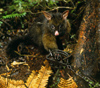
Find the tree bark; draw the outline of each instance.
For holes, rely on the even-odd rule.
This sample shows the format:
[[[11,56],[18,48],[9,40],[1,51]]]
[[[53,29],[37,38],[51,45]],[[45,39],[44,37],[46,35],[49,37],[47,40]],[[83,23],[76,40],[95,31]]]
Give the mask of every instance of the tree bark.
[[[78,40],[78,42],[75,48],[73,56],[74,58],[74,60],[72,65],[73,65],[75,71],[79,71],[80,72],[84,75],[90,77],[94,77],[96,75],[97,71],[98,60],[100,59],[100,45],[99,47],[100,43],[100,29],[98,28],[99,20],[98,22],[99,18],[98,20],[99,12],[98,14],[99,7],[98,2],[99,4],[99,0],[87,0],[86,3],[86,8],[84,12],[83,19],[80,26],[79,31],[80,29]],[[84,88],[82,85],[81,88]]]

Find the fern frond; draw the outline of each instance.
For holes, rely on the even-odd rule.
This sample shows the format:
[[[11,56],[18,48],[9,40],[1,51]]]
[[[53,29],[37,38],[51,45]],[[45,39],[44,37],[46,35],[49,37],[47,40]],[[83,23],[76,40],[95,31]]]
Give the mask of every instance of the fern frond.
[[[22,17],[26,16],[26,12],[22,13],[17,13],[13,14],[13,13],[2,17],[3,19],[12,18],[18,17]]]
[[[6,78],[5,78],[1,76],[0,77],[0,88],[26,88],[24,84],[24,81],[20,80],[16,80],[18,81],[14,80],[13,80]]]
[[[66,80],[62,78],[60,79],[60,83],[58,84],[58,88],[78,88],[77,84],[75,82],[71,76],[70,76],[68,80]]]
[[[51,70],[43,66],[42,66],[37,76],[34,71],[32,73],[28,79],[26,84],[28,87],[29,88],[34,88],[32,87],[37,88],[47,88],[45,87],[46,85],[50,75],[52,72]]]

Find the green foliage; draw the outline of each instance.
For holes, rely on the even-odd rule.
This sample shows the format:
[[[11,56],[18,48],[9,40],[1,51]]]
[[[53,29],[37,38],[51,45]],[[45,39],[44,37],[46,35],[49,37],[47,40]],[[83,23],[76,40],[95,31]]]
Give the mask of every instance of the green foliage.
[[[9,8],[10,10],[14,10],[20,12],[24,12],[29,9],[37,3],[35,0],[33,3],[33,0],[29,0],[25,1],[21,0],[13,0],[11,7],[10,5]]]
[[[31,9],[32,7],[39,6],[42,2],[45,3],[45,2],[49,4],[49,5],[53,5],[58,2],[55,2],[55,0],[25,0],[27,1],[19,0],[13,0],[11,7],[10,5],[9,8],[11,10],[15,10],[19,12],[24,12]]]
[[[89,84],[90,88],[99,88],[100,86],[100,84],[98,82],[93,85],[92,84],[94,83],[91,83]]]
[[[0,11],[2,10],[4,12],[0,12],[0,14],[1,14],[0,21],[1,19],[0,23],[0,27],[3,23],[2,20],[4,19],[5,20],[9,18],[9,19],[13,18],[18,17],[18,18],[26,16],[27,13],[31,13],[34,11],[31,11],[37,9],[38,12],[38,7],[39,5],[41,9],[39,10],[46,8],[47,8],[46,5],[52,6],[58,2],[54,0],[11,0],[13,1],[9,0],[12,1],[8,4],[10,5],[5,6],[2,8],[0,8]],[[44,2],[48,4],[45,4],[45,6],[43,4]],[[41,4],[42,2],[42,6]]]
[[[2,20],[1,22],[0,20],[0,27],[3,23]]]
[[[14,13],[1,17],[4,19],[17,17],[22,17],[26,16],[26,12],[22,12],[24,13],[18,13],[12,14]]]
[[[70,39],[71,38],[72,39],[74,39],[76,35],[75,34],[71,35]]]

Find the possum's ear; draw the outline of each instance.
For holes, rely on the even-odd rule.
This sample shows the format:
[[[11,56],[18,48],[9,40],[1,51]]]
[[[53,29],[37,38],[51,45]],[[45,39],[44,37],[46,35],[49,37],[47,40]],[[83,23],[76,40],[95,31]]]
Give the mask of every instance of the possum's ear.
[[[43,13],[47,20],[51,20],[52,15],[49,13],[45,11],[42,11],[42,13]]]
[[[62,15],[62,16],[64,20],[68,17],[69,11],[70,10],[67,10],[63,12]]]

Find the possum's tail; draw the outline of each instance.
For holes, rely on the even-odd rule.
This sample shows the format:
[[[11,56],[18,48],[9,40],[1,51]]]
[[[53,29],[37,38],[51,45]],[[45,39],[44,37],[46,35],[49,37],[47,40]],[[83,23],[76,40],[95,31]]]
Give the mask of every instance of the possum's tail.
[[[21,50],[24,46],[25,45],[29,44],[28,43],[29,38],[26,36],[22,37],[19,37],[15,38],[11,41],[9,43],[6,49],[6,53],[9,58],[12,58],[20,56],[19,55],[19,54],[15,52],[19,50],[20,52],[20,48]],[[19,45],[19,49],[18,47]]]

